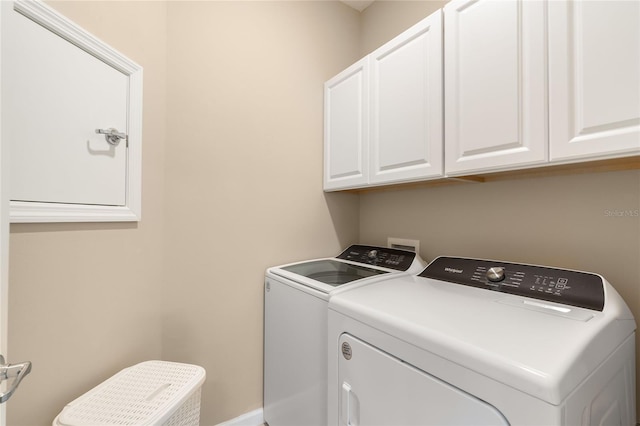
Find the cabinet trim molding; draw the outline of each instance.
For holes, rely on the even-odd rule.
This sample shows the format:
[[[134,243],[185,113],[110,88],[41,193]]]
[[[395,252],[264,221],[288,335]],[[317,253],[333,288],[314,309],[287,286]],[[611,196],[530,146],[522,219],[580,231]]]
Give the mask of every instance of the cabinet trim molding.
[[[10,222],[15,223],[42,222],[104,222],[137,221],[141,220],[141,197],[142,177],[141,173],[142,147],[142,122],[143,68],[39,0],[14,0],[12,9],[122,73],[129,78],[128,96],[129,104],[127,112],[128,138],[125,204],[121,206],[99,205],[91,205],[10,201]]]

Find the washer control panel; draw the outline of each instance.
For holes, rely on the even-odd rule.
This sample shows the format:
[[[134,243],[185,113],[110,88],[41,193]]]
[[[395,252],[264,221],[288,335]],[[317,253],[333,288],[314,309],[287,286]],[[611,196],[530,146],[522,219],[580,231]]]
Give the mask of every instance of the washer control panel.
[[[406,271],[410,267],[416,256],[414,252],[389,248],[363,245],[352,245],[339,255],[336,258],[353,261],[365,264],[373,265],[401,271]]]
[[[604,285],[602,277],[595,274],[540,266],[486,260],[450,257],[439,257],[432,262],[419,276],[465,285],[543,300],[600,311],[604,309]]]

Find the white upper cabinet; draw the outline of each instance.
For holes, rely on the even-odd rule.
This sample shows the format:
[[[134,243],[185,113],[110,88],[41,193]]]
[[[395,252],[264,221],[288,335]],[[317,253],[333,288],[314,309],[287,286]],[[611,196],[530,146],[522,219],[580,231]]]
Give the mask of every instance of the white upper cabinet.
[[[324,90],[325,103],[324,110],[324,190],[344,189],[362,186],[368,182],[369,124],[368,59],[364,58],[325,83]]]
[[[545,163],[548,159],[547,122],[547,100],[545,35],[546,21],[546,3],[542,1],[497,1],[453,0],[444,7],[445,117],[445,171],[447,175],[460,175],[478,172],[505,170]]]
[[[442,127],[442,14],[439,10],[325,83],[324,164],[324,189],[329,191],[427,179],[443,176]]]
[[[375,184],[423,179],[443,176],[442,46],[442,12],[438,11],[376,50],[369,56],[371,69],[370,91],[371,95],[370,174],[370,183]]]
[[[9,146],[11,215],[12,222],[117,221],[135,221],[140,219],[140,164],[142,89],[142,69],[137,65],[60,15],[40,1],[2,2],[2,134],[2,142]],[[98,134],[96,130],[116,133],[109,142],[104,134]]]
[[[549,6],[549,50],[550,156],[552,161],[574,161],[582,159],[604,158],[640,154],[640,1],[550,1]]]
[[[343,189],[522,169],[539,166],[640,155],[640,2],[621,0],[598,1],[564,0],[451,0],[443,9],[412,27],[330,81],[325,88],[325,190]]]

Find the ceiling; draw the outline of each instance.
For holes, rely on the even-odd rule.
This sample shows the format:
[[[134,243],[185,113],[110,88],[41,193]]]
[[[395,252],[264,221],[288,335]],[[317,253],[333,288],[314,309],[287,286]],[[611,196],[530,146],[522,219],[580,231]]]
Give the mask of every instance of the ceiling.
[[[366,8],[373,3],[374,0],[339,0],[343,3],[361,12]]]

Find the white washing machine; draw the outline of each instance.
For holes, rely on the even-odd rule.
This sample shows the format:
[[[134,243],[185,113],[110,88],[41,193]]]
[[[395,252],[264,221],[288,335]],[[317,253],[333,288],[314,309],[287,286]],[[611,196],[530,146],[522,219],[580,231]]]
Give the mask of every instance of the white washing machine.
[[[327,304],[330,296],[402,274],[417,274],[424,268],[425,264],[416,253],[397,249],[359,245],[353,245],[334,258],[324,258],[269,268],[265,277],[264,331],[264,419],[271,426],[289,425],[293,426],[326,425],[327,407]]]
[[[475,259],[438,257],[418,276],[401,276],[331,297],[329,305],[328,324],[328,425],[635,425],[635,321],[629,309],[614,288],[602,277],[595,274],[545,267]]]

